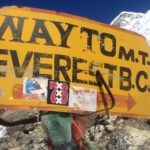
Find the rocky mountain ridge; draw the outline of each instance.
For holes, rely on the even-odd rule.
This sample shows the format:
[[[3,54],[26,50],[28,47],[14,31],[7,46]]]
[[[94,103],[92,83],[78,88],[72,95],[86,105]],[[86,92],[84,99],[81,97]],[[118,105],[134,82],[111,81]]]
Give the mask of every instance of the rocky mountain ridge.
[[[120,13],[110,24],[122,28],[132,31],[133,31],[142,35],[146,38],[149,46],[150,46],[150,10],[148,11],[144,14],[144,13],[127,12],[125,11]]]

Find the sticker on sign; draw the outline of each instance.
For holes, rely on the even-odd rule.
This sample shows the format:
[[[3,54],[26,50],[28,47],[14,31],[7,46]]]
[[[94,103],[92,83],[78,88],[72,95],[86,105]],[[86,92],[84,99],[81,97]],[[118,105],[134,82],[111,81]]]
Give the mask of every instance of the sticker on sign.
[[[90,111],[96,111],[97,101],[97,90],[80,87],[72,86],[70,88],[70,92],[69,107],[70,107],[77,110]]]
[[[47,98],[47,91],[48,79],[44,78],[34,78],[30,79],[28,78],[24,78],[23,83],[23,97],[26,99],[31,99],[35,98],[41,100],[46,100]]]

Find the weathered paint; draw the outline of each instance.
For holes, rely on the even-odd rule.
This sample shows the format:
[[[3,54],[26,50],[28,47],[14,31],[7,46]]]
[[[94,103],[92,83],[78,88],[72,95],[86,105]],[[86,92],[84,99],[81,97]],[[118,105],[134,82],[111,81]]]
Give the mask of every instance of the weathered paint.
[[[131,116],[150,117],[150,81],[149,77],[150,71],[150,49],[148,46],[144,37],[138,34],[112,26],[87,19],[75,16],[57,12],[23,7],[5,7],[0,9],[0,89],[4,90],[6,94],[0,97],[0,108],[39,109],[60,111],[67,112],[77,112],[81,113],[83,111],[77,110],[76,111],[66,106],[48,104],[47,101],[37,100],[35,96],[28,98],[23,96],[23,79],[26,77],[31,79],[40,77],[44,77],[52,80],[68,82],[71,86],[75,86],[84,88],[97,90],[98,95],[96,111],[100,110],[104,108],[103,101],[101,97],[102,93],[100,92],[96,82],[95,71],[99,69],[112,92],[115,98],[116,104],[110,111],[110,113]],[[102,86],[103,94],[106,98],[108,105],[111,105],[109,96],[104,88]]]

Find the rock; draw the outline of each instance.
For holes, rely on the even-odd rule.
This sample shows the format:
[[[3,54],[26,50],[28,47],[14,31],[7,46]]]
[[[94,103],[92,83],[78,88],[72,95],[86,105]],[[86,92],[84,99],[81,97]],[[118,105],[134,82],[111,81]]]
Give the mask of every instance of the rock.
[[[35,128],[35,124],[28,124],[24,126],[23,132],[27,134],[29,134],[29,132],[34,130]]]
[[[110,117],[103,115],[99,115],[101,116],[98,116],[95,123],[88,129],[85,135],[86,137],[96,145],[97,149],[98,150],[149,150],[150,148],[150,126],[148,120],[140,119],[129,119],[119,118],[115,116],[110,116]],[[4,127],[0,126],[1,130],[0,131],[4,132],[0,138],[0,150],[47,150],[47,139],[46,135],[43,130],[40,122],[36,123],[26,124],[10,127]],[[38,112],[26,111],[25,112],[21,111],[20,113],[17,111],[11,111],[5,112],[1,111],[1,117],[6,119],[7,120],[11,121],[18,120],[22,118],[27,118],[38,114]]]
[[[148,120],[142,119],[132,119],[116,118],[112,119],[105,117],[101,117],[98,121],[101,120],[101,123],[103,122],[103,124],[97,124],[96,125],[94,129],[93,126],[91,131],[95,133],[92,134],[92,139],[97,146],[97,150],[141,150],[149,150],[150,148],[150,127],[148,124]]]
[[[100,124],[103,125],[107,124],[107,119],[110,117],[106,115],[98,115],[95,119],[95,125],[96,125]]]
[[[90,135],[91,134],[94,133],[95,129],[95,127],[93,125],[89,130]]]
[[[94,137],[94,141],[99,141],[100,137],[101,139],[103,134],[104,133],[101,132],[97,133]]]
[[[32,116],[37,116],[38,115],[38,111],[34,110],[25,111],[21,110],[6,110],[8,111],[3,111],[2,115],[1,113],[1,118],[2,118],[8,121],[15,121],[27,118],[30,118]]]
[[[9,127],[5,127],[7,136],[4,136],[0,137],[0,150],[32,150],[47,150],[47,145],[46,141],[47,139],[46,135],[43,130],[42,127],[41,123],[31,123],[29,124],[25,124]],[[1,112],[1,118],[3,118],[8,121],[14,121],[29,118],[32,116],[36,115],[39,113],[36,111],[11,111],[13,110],[9,111]]]
[[[96,127],[98,131],[99,132],[104,130],[106,128],[102,125],[97,125]]]
[[[110,124],[112,124],[117,120],[117,116],[110,116],[108,120],[107,118],[107,122]]]
[[[147,124],[150,125],[150,120],[147,120]]]
[[[116,124],[121,124],[125,121],[122,119],[118,119],[120,120],[117,120]]]
[[[105,126],[107,131],[110,132],[112,132],[115,128],[116,130],[116,127],[112,125],[107,125]]]
[[[0,138],[6,136],[6,133],[7,135],[6,127],[0,125]]]

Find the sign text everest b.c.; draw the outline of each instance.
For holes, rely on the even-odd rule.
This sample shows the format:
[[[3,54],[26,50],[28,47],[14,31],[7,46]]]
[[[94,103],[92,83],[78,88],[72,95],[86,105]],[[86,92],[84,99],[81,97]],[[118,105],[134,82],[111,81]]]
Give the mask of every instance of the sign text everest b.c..
[[[113,88],[114,82],[113,76],[116,71],[119,72],[118,76],[123,78],[119,81],[118,88],[121,90],[129,91],[133,88],[135,88],[140,92],[150,92],[149,81],[148,73],[144,70],[140,70],[136,73],[135,80],[132,79],[132,68],[126,66],[107,63],[107,58],[112,58],[126,62],[130,62],[133,64],[139,64],[143,66],[150,66],[150,58],[149,53],[139,49],[128,48],[124,45],[118,45],[117,38],[114,34],[101,31],[101,32],[94,29],[76,25],[66,22],[62,22],[51,20],[45,20],[32,18],[22,17],[9,16],[5,15],[0,15],[2,20],[0,24],[0,42],[8,41],[13,44],[13,43],[41,45],[45,45],[56,49],[61,48],[65,48],[67,51],[72,48],[69,42],[71,40],[73,32],[77,32],[78,37],[82,42],[86,49],[88,49],[94,53],[94,41],[96,38],[99,42],[95,42],[100,51],[98,55],[106,57],[106,61],[101,63],[104,65],[97,65],[94,61],[90,61],[85,58],[81,57],[75,57],[64,54],[53,54],[50,50],[46,52],[36,52],[28,48],[23,60],[20,59],[17,52],[23,49],[14,49],[12,46],[8,49],[0,48],[0,67],[4,66],[3,69],[0,69],[0,78],[7,77],[9,67],[7,66],[8,60],[3,58],[3,56],[10,57],[13,65],[13,71],[16,78],[22,78],[28,69],[29,64],[32,60],[32,77],[45,76],[49,78],[49,79],[60,80],[60,74],[62,74],[65,81],[70,82],[85,84],[96,85],[96,82],[84,79],[80,79],[79,74],[83,73],[89,76],[95,76],[94,68],[101,69],[101,66],[108,71],[108,84],[110,88]],[[28,32],[26,25],[32,20],[34,24],[29,37],[24,37],[24,33]],[[46,69],[53,70],[55,74],[47,74],[41,73],[40,69]],[[56,40],[54,32],[51,32],[51,28],[55,30],[59,36],[59,40]],[[47,63],[41,63],[42,59],[47,59]],[[71,70],[71,77],[67,72]],[[107,46],[107,42],[109,42],[111,46]],[[61,64],[61,60],[65,62],[65,64]],[[148,84],[141,84],[143,81]],[[82,68],[82,64],[87,67]],[[49,63],[49,61],[52,62],[54,63]]]

